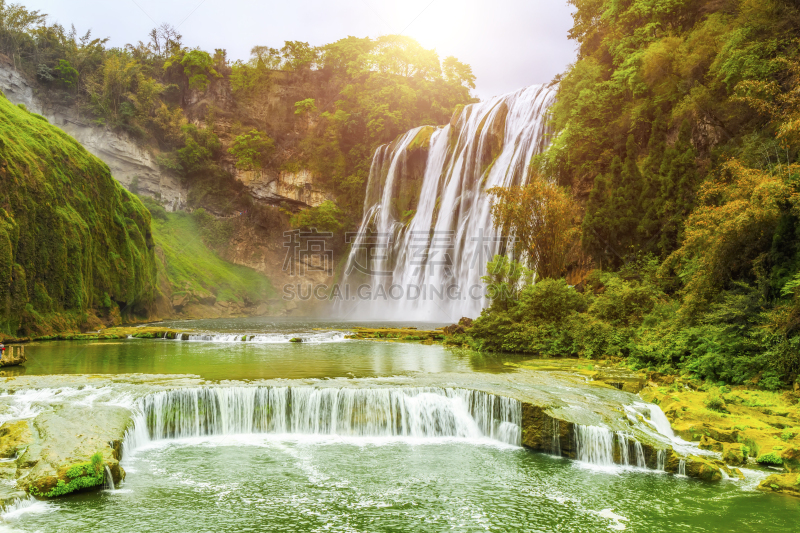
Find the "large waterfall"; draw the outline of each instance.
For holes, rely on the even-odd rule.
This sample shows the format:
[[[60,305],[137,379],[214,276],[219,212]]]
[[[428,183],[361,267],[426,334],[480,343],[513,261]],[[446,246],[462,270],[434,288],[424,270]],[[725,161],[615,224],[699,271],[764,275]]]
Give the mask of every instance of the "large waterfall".
[[[486,302],[481,281],[487,261],[504,249],[501,235],[493,226],[491,218],[491,199],[486,189],[524,184],[529,179],[531,161],[547,144],[545,114],[556,92],[543,86],[531,87],[465,107],[455,113],[449,125],[436,128],[428,126],[413,129],[392,143],[379,148],[373,157],[364,209],[364,216],[345,268],[343,286],[349,287],[348,296],[338,299],[339,312],[371,319],[408,319],[446,321],[479,314]]]
[[[290,387],[226,387],[222,388],[194,388],[161,392],[149,395],[139,402],[133,428],[126,438],[126,448],[134,449],[150,441],[206,436],[262,433],[356,437],[413,437],[420,438],[449,437],[473,439],[488,438],[512,445],[521,445],[521,407],[518,401],[477,391],[435,388],[383,388],[377,389]]]

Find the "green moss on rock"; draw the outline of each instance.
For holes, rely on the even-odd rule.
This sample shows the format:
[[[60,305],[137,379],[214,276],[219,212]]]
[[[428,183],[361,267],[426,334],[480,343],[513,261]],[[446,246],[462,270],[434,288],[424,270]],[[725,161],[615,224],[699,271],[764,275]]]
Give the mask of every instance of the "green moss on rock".
[[[156,266],[150,229],[150,214],[140,201],[117,183],[104,163],[87,152],[81,145],[62,130],[13,105],[4,97],[0,97],[0,246],[0,333],[23,336],[75,329],[88,321],[94,309],[101,309],[105,300],[110,299],[128,315],[143,314],[156,295]]]
[[[757,457],[756,461],[760,464],[777,465],[782,465],[783,461],[780,456],[773,452],[769,452],[761,455]]]
[[[50,498],[61,496],[83,489],[103,485],[104,481],[104,471],[101,453],[96,453],[91,458],[89,462],[75,464],[68,468],[64,474],[64,479],[59,479],[55,487],[45,493],[40,493],[34,486],[31,490],[31,494],[35,496]]]

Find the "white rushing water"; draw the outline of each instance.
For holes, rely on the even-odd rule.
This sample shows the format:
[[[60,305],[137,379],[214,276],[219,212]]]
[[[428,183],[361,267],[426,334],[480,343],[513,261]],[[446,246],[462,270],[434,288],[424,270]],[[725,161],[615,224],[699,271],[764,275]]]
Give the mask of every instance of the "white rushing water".
[[[345,337],[348,333],[340,331],[320,331],[311,333],[288,333],[260,334],[234,333],[217,333],[213,332],[201,333],[180,333],[176,335],[175,341],[217,343],[226,343],[245,342],[259,344],[280,344],[293,342],[293,339],[300,339],[303,343],[312,344],[334,343],[346,341]]]
[[[361,283],[370,284],[370,290],[358,294],[358,302],[336,300],[337,310],[370,319],[392,319],[412,316],[425,321],[451,321],[463,316],[477,316],[486,302],[481,281],[487,261],[503,250],[499,231],[494,229],[491,217],[491,198],[485,191],[490,188],[524,184],[529,180],[531,157],[541,152],[548,142],[545,115],[555,96],[555,90],[537,85],[467,106],[456,115],[452,124],[438,128],[432,133],[418,195],[410,205],[417,207],[409,213],[400,213],[396,204],[398,196],[408,193],[409,183],[417,178],[409,175],[416,152],[414,140],[423,128],[414,128],[396,141],[377,150],[372,162],[362,222],[346,265],[343,285],[350,285],[352,295]]]
[[[606,428],[595,426],[586,426],[575,424],[574,429],[574,435],[576,447],[576,456],[579,461],[604,468],[612,468],[618,466],[643,468],[647,467],[644,450],[640,442],[631,436],[619,431],[614,432]]]
[[[124,447],[129,451],[155,441],[219,435],[242,435],[264,433],[287,435],[305,435],[359,437],[387,437],[489,439],[512,445],[520,445],[521,406],[518,401],[485,393],[458,389],[422,388],[349,389],[300,387],[227,387],[223,388],[197,388],[160,392],[146,396],[138,402],[133,428],[126,437]]]

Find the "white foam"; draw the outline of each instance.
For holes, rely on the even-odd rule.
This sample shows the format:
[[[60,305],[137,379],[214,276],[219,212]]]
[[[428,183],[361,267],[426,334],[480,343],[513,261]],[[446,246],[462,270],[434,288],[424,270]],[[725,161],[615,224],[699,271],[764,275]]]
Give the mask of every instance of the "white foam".
[[[626,525],[622,522],[630,520],[623,516],[614,513],[612,508],[608,508],[596,513],[601,517],[602,517],[613,521],[608,527],[609,529],[618,530],[626,530]]]
[[[14,503],[6,506],[0,515],[4,521],[10,521],[17,520],[25,515],[32,514],[40,514],[52,512],[59,508],[50,502],[40,501],[28,496],[28,498],[18,500]]]
[[[188,337],[184,342],[227,343],[272,344],[280,344],[291,343],[293,339],[301,339],[303,344],[318,344],[343,342],[347,340],[345,337],[349,332],[333,331],[322,331],[320,332],[258,334],[260,333],[183,333],[176,335],[176,341],[181,341],[184,335]]]

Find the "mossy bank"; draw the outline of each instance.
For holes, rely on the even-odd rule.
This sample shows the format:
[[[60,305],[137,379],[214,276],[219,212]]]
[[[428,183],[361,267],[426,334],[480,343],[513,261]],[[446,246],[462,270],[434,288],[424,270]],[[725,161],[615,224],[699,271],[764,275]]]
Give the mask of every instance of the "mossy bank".
[[[10,335],[38,335],[98,324],[120,317],[145,317],[157,294],[156,281],[157,272],[149,212],[136,197],[125,190],[113,179],[107,166],[89,153],[75,140],[40,116],[13,105],[4,96],[0,98],[0,256],[0,332]]]

